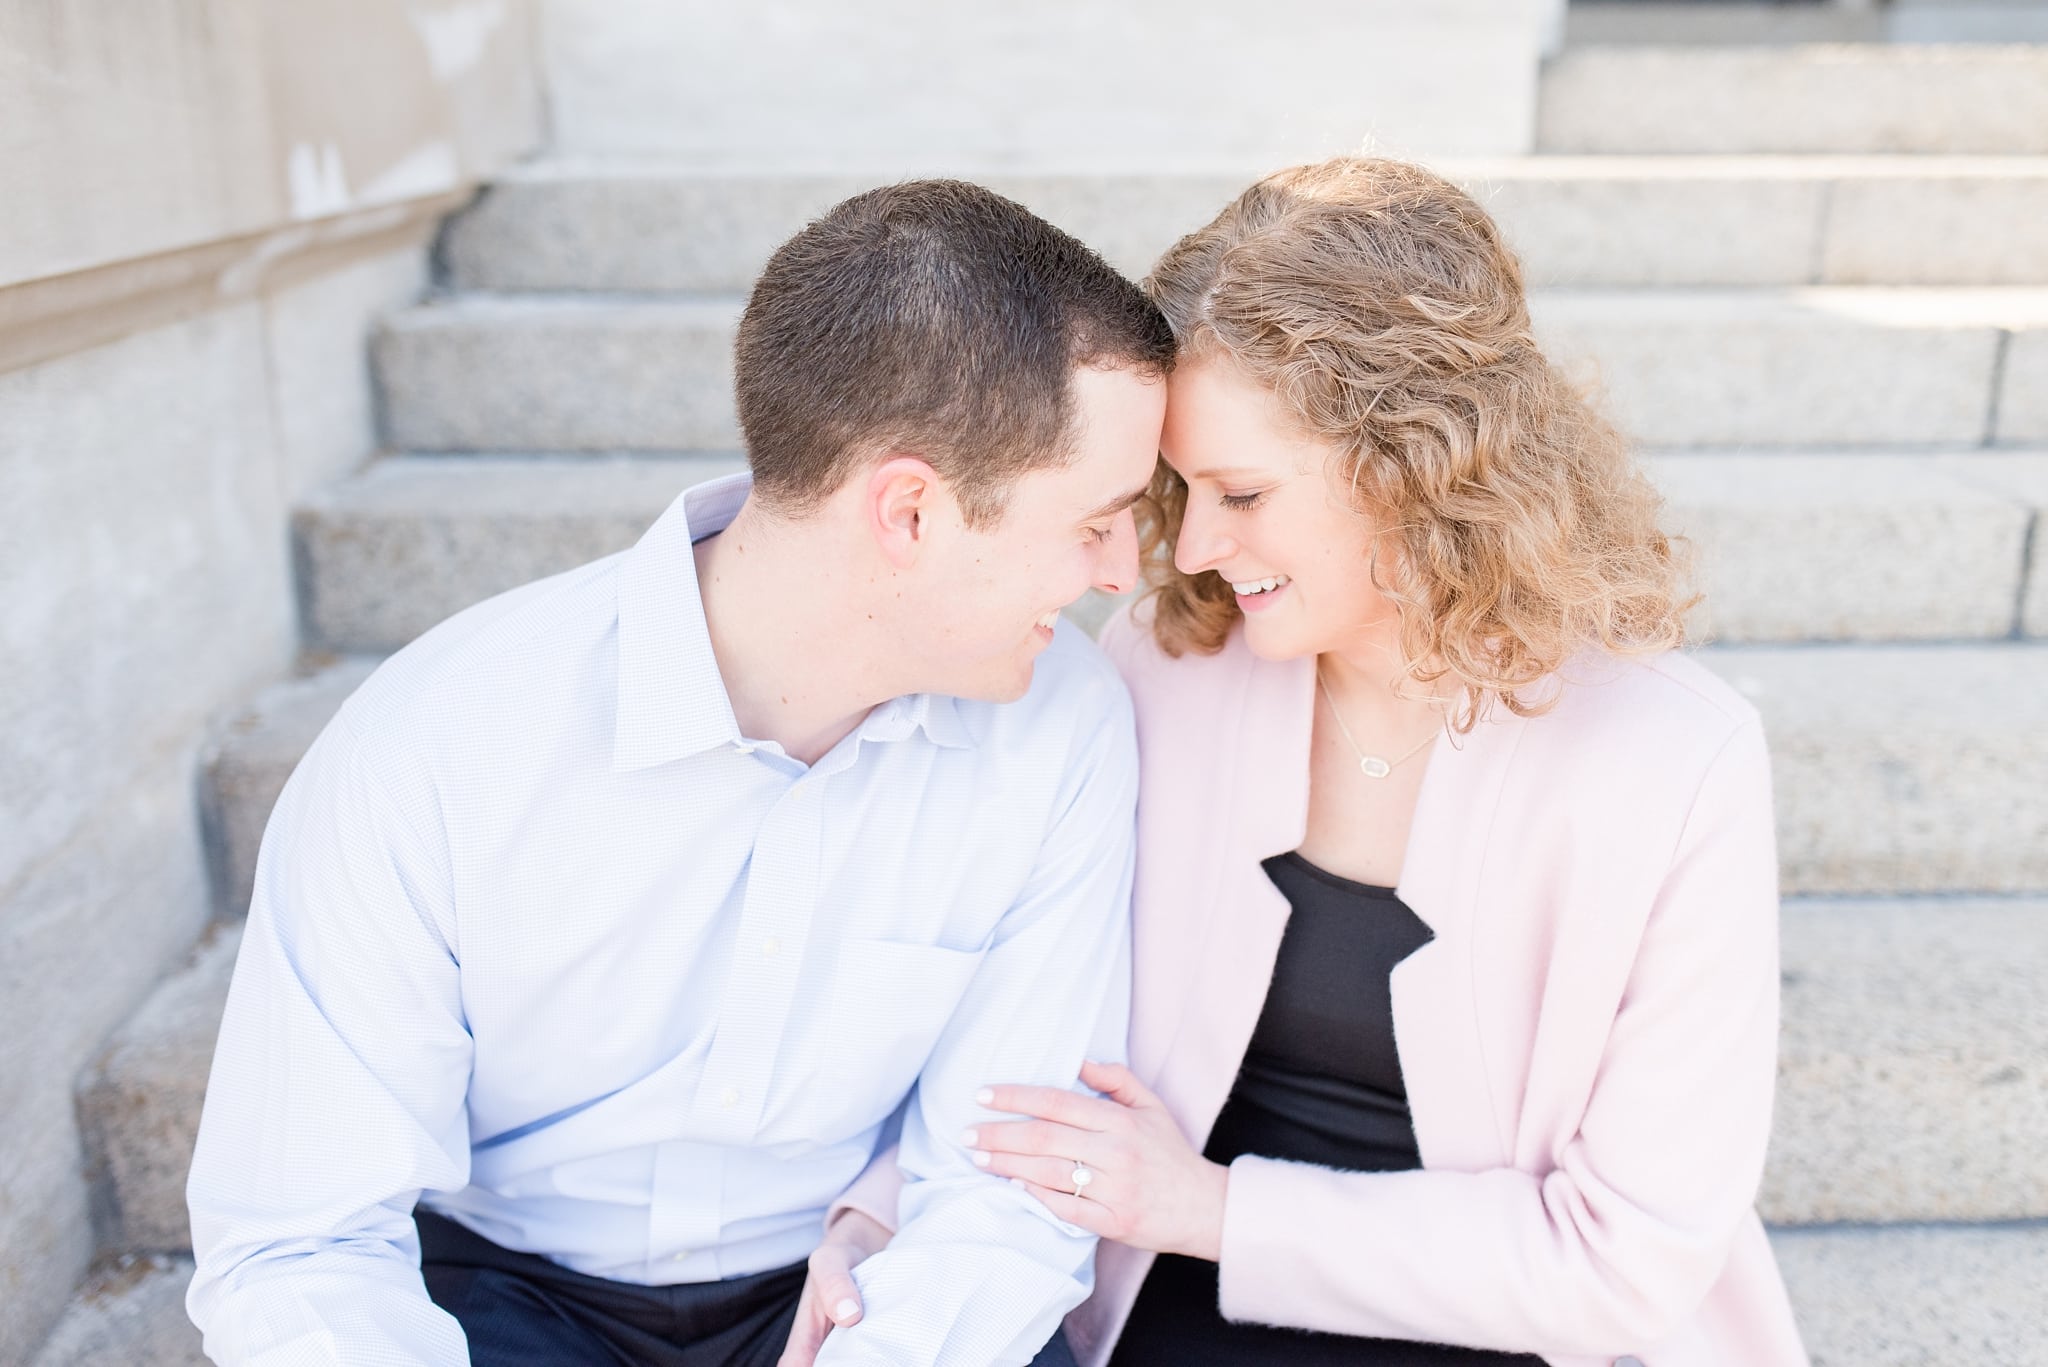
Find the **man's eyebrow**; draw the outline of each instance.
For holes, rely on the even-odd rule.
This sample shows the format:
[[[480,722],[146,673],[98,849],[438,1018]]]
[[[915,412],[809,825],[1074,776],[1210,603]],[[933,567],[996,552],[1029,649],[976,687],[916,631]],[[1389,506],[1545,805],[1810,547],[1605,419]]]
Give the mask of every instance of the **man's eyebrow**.
[[[1134,505],[1145,496],[1149,488],[1149,481],[1147,485],[1113,499],[1083,516],[1082,521],[1092,521],[1113,516]]]

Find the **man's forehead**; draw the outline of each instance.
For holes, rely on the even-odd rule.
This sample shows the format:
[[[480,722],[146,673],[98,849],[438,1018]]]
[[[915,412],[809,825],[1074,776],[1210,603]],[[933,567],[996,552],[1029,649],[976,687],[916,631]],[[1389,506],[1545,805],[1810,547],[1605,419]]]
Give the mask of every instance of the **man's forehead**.
[[[1011,491],[1010,505],[1030,509],[1030,516],[1055,518],[1078,523],[1116,515],[1142,498],[1149,487],[1157,453],[1137,472],[1128,464],[1120,471],[1107,459],[1090,460],[1083,457],[1029,471],[1018,478]]]

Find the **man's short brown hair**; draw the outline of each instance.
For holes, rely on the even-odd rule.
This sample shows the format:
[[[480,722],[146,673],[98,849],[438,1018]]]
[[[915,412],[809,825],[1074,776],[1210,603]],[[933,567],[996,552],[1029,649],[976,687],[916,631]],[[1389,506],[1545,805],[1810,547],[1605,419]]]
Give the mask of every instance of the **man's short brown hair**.
[[[738,331],[735,374],[737,405],[759,496],[769,508],[800,515],[816,510],[863,461],[889,449],[917,453],[945,477],[971,526],[999,520],[1011,483],[1026,471],[1062,464],[1071,454],[1075,415],[1071,378],[1078,366],[1114,366],[1162,376],[1171,368],[1175,347],[1167,321],[1140,290],[1079,241],[1003,196],[964,181],[923,179],[852,196],[782,245],[756,282]]]

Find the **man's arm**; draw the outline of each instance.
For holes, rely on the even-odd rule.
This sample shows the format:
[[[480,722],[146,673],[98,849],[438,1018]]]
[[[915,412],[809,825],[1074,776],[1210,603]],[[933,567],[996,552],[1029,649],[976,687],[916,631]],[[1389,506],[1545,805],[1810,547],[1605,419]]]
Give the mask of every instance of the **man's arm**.
[[[921,1075],[901,1136],[901,1227],[889,1247],[854,1270],[866,1311],[859,1325],[831,1333],[818,1360],[821,1365],[1026,1364],[1092,1287],[1093,1236],[1052,1216],[1025,1192],[976,1168],[961,1140],[966,1129],[995,1117],[974,1101],[978,1090],[1001,1081],[1073,1087],[1084,1058],[1123,1060],[1129,1005],[1129,910],[1137,781],[1135,741],[1128,699],[1114,677],[1104,674],[1096,724],[1077,737],[1058,811],[1024,893],[1006,915],[969,989]]]
[[[445,846],[424,780],[393,782],[371,769],[343,714],[320,738],[287,785],[266,831],[251,908],[218,1045],[187,1192],[197,1268],[186,1302],[209,1356],[224,1364],[467,1364],[469,1352],[460,1326],[428,1298],[421,1278],[412,1206],[422,1190],[457,1190],[467,1182],[469,1155],[465,1103],[472,1050],[461,1007]]]

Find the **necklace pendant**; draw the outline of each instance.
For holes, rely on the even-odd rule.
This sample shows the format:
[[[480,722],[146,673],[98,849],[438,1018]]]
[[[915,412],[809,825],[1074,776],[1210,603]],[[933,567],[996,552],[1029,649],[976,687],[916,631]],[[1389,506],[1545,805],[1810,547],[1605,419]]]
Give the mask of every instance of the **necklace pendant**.
[[[1385,759],[1371,755],[1360,755],[1359,766],[1364,775],[1373,779],[1384,779],[1390,775],[1392,767]]]

